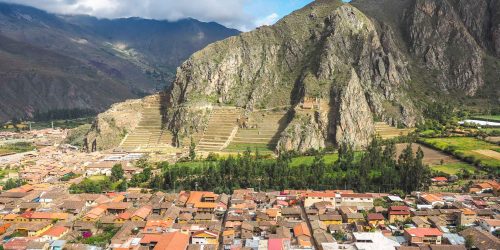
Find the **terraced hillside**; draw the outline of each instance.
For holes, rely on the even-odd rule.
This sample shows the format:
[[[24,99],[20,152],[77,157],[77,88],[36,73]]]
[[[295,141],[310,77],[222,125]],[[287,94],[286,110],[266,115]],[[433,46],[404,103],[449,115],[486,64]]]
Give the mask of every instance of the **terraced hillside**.
[[[211,113],[209,119],[208,125],[204,131],[203,135],[197,145],[196,149],[199,151],[209,152],[216,151],[220,151],[224,149],[229,143],[232,139],[236,133],[238,129],[237,122],[241,115],[241,110],[234,108],[215,108]]]
[[[162,129],[162,122],[160,101],[159,98],[152,98],[149,104],[143,108],[141,115],[141,119],[136,129],[126,136],[121,143],[120,148],[126,151],[162,151],[171,148],[172,140],[172,135],[170,131]]]
[[[375,130],[377,134],[378,135],[383,139],[389,139],[397,137],[403,135],[407,135],[415,129],[399,129],[388,125],[387,123],[383,122],[376,122],[375,125]]]
[[[281,133],[287,125],[285,112],[255,112],[250,115],[246,128],[239,128],[234,138],[229,145],[224,151],[231,152],[240,152],[248,149],[249,148],[253,150],[258,149],[262,152],[272,152],[276,147]]]

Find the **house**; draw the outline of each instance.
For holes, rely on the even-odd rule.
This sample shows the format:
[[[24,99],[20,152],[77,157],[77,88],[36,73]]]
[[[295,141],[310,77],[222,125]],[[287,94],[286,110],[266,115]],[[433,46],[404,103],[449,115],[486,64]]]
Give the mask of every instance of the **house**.
[[[460,232],[459,234],[463,237],[467,239],[469,237],[473,239],[473,246],[478,249],[481,250],[485,250],[498,249],[498,246],[500,246],[500,239],[499,239],[490,233],[486,231],[478,229],[474,227],[470,227]]]
[[[412,217],[411,216],[411,220],[414,225],[418,228],[429,228],[431,227],[431,223],[424,217],[416,216]]]
[[[108,213],[113,214],[119,214],[124,212],[132,206],[132,204],[131,203],[123,202],[110,202],[105,204],[105,207]]]
[[[364,215],[360,213],[347,213],[343,215],[344,222],[349,224],[359,222],[364,222],[365,220]]]
[[[380,213],[371,213],[367,215],[367,221],[370,226],[375,227],[379,226],[380,225],[384,225],[385,223],[385,217]]]
[[[323,224],[327,226],[332,225],[338,225],[342,224],[342,216],[337,214],[333,214],[329,213],[330,214],[323,214],[319,215],[319,219]]]
[[[65,200],[59,207],[60,209],[65,212],[68,213],[75,215],[80,214],[83,210],[85,208],[86,202],[84,201],[79,201]]]
[[[386,237],[380,232],[364,232],[360,233],[358,232],[354,232],[353,237],[355,249],[377,250],[380,249],[394,249],[400,245],[399,243],[390,239]]]
[[[152,207],[150,206],[144,206],[140,208],[133,213],[130,219],[132,221],[145,221],[147,217],[148,217],[152,210]]]
[[[94,222],[96,221],[105,214],[106,210],[106,207],[104,206],[99,206],[92,209],[86,214],[82,218],[81,220],[83,221]]]
[[[164,232],[166,232],[172,227],[173,223],[173,221],[155,220],[148,220],[143,230],[143,233],[146,234],[160,234]]]
[[[440,197],[434,194],[424,194],[420,196],[420,200],[424,203],[433,206],[431,207],[442,206],[444,205],[444,200]]]
[[[369,194],[349,193],[344,193],[340,194],[340,205],[343,206],[353,206],[357,207],[358,210],[369,210],[374,207],[373,206],[373,202],[374,200],[373,195]]]
[[[302,219],[300,207],[286,207],[281,210],[281,216],[287,220],[290,221],[299,221]]]
[[[295,237],[297,238],[298,244],[301,248],[307,248],[312,246],[312,236],[306,223],[302,222],[294,226],[293,231]]]
[[[443,233],[436,228],[408,228],[404,230],[404,235],[407,240],[412,244],[416,245],[423,244],[433,244],[440,245],[442,239]]]
[[[279,250],[290,249],[290,239],[286,238],[272,238],[267,241],[268,244],[267,247],[268,250]],[[260,250],[260,245],[259,248]],[[264,249],[266,248],[261,248]]]
[[[223,244],[226,245],[231,245],[233,243],[235,236],[235,230],[231,229],[232,230],[225,230],[222,234],[223,240]]]
[[[203,231],[199,231],[192,234],[191,238],[191,242],[192,244],[205,245],[217,245],[218,243],[218,233],[217,233],[210,231],[205,230]]]
[[[193,220],[194,218],[195,223],[202,223],[209,222],[214,220],[214,214],[206,213],[198,213],[194,216]]]
[[[479,221],[479,225],[485,230],[491,233],[492,233],[500,229],[500,219],[480,219]]]
[[[48,242],[42,242],[34,241],[30,241],[26,247],[26,250],[48,250],[50,246]]]
[[[52,227],[40,235],[42,236],[40,237],[42,241],[51,241],[58,240],[66,235],[70,230],[69,228],[62,226],[56,226]]]
[[[389,209],[388,216],[389,214],[389,221],[390,223],[394,223],[397,221],[402,221],[400,222],[406,221],[409,217],[410,219],[410,208],[406,206],[391,206]]]
[[[458,225],[466,226],[473,225],[475,222],[477,218],[477,216],[476,212],[468,208],[463,208],[465,209],[462,209],[458,212],[454,213],[456,214],[457,222]]]
[[[217,204],[213,202],[197,202],[194,204],[194,208],[196,208],[198,213],[213,213],[215,209],[217,206]]]
[[[39,212],[25,212],[20,216],[16,219],[20,222],[40,222],[47,221],[45,222],[60,221],[66,221],[69,217],[69,215],[65,213],[59,213]]]
[[[27,222],[23,223],[19,223],[14,226],[14,232],[16,232],[24,236],[32,237],[35,236],[39,236],[43,233],[45,232],[53,226],[54,225],[50,222],[27,223],[25,223]]]
[[[315,203],[322,202],[329,202],[334,205],[335,204],[336,196],[340,196],[335,194],[337,193],[331,192],[308,192],[303,195],[304,202],[304,206],[307,208],[312,207]]]
[[[11,239],[3,245],[4,250],[26,250],[28,245],[31,240],[29,238],[25,237],[16,237]]]
[[[496,195],[498,195],[498,193],[500,189],[500,184],[497,182],[492,180],[490,181],[483,182],[481,183],[477,183],[471,186],[469,190],[470,193],[474,193],[478,194],[485,193],[492,193]]]

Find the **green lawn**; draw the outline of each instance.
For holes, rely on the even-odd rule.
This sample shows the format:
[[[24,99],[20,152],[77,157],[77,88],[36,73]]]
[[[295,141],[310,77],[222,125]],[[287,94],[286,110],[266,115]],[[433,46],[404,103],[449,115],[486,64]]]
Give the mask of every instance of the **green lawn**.
[[[477,170],[476,169],[475,167],[470,165],[471,164],[463,163],[451,163],[442,165],[435,166],[431,166],[431,169],[434,170],[446,173],[451,175],[455,175],[461,171],[459,170],[465,169],[472,173],[473,173]]]
[[[87,178],[91,180],[94,181],[102,181],[106,179],[106,176],[102,175],[94,175],[96,176],[91,176]]]
[[[422,143],[423,142],[432,146],[440,150],[448,152],[462,159],[467,159],[474,162],[479,163],[487,167],[500,167],[500,160],[492,158],[474,151],[475,150],[489,150],[498,151],[500,150],[500,146],[470,137],[450,137],[448,138],[430,138],[422,139]]]
[[[482,115],[480,116],[475,116],[471,118],[473,119],[477,119],[482,120],[493,121],[500,122],[500,115]]]

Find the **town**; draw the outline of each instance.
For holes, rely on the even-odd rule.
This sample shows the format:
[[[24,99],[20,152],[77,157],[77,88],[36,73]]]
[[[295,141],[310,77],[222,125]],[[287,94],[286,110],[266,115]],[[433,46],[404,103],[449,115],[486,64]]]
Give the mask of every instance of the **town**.
[[[404,197],[383,193],[356,193],[351,190],[332,190],[320,191],[306,190],[258,191],[254,189],[237,189],[231,194],[217,194],[207,191],[183,191],[172,193],[134,188],[130,188],[123,192],[114,192],[99,194],[70,194],[64,186],[43,184],[23,185],[0,194],[0,236],[5,250],[34,249],[167,249],[173,250],[198,249],[267,249],[271,250],[288,249],[409,249],[497,249],[500,244],[497,233],[500,226],[499,184],[492,180],[472,185],[469,193],[414,193]]]
[[[230,194],[193,190],[189,191],[165,192],[148,188],[130,187],[120,191],[75,192],[71,188],[85,179],[112,178],[118,170],[119,179],[130,180],[144,171],[138,164],[145,155],[138,153],[82,152],[68,145],[57,144],[66,134],[64,130],[47,129],[20,133],[3,133],[4,140],[33,139],[34,145],[42,146],[39,150],[0,157],[5,181],[4,190],[0,195],[0,238],[4,249],[20,250],[25,249],[158,249],[184,250],[189,249],[325,249],[445,249],[498,249],[499,243],[498,234],[500,225],[499,184],[493,180],[477,181],[461,193],[440,191],[426,192],[415,191],[408,195],[391,193],[356,193],[352,190],[290,190],[262,191],[254,189],[234,189]],[[436,188],[448,185],[452,178],[433,177],[431,181]]]

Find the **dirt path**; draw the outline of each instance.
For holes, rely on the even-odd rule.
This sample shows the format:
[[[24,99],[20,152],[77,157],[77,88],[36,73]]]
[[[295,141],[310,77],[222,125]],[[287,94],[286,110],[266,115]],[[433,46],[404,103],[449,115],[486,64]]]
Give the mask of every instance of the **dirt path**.
[[[473,152],[483,155],[487,157],[494,158],[492,159],[500,160],[500,153],[492,150],[473,150]]]

